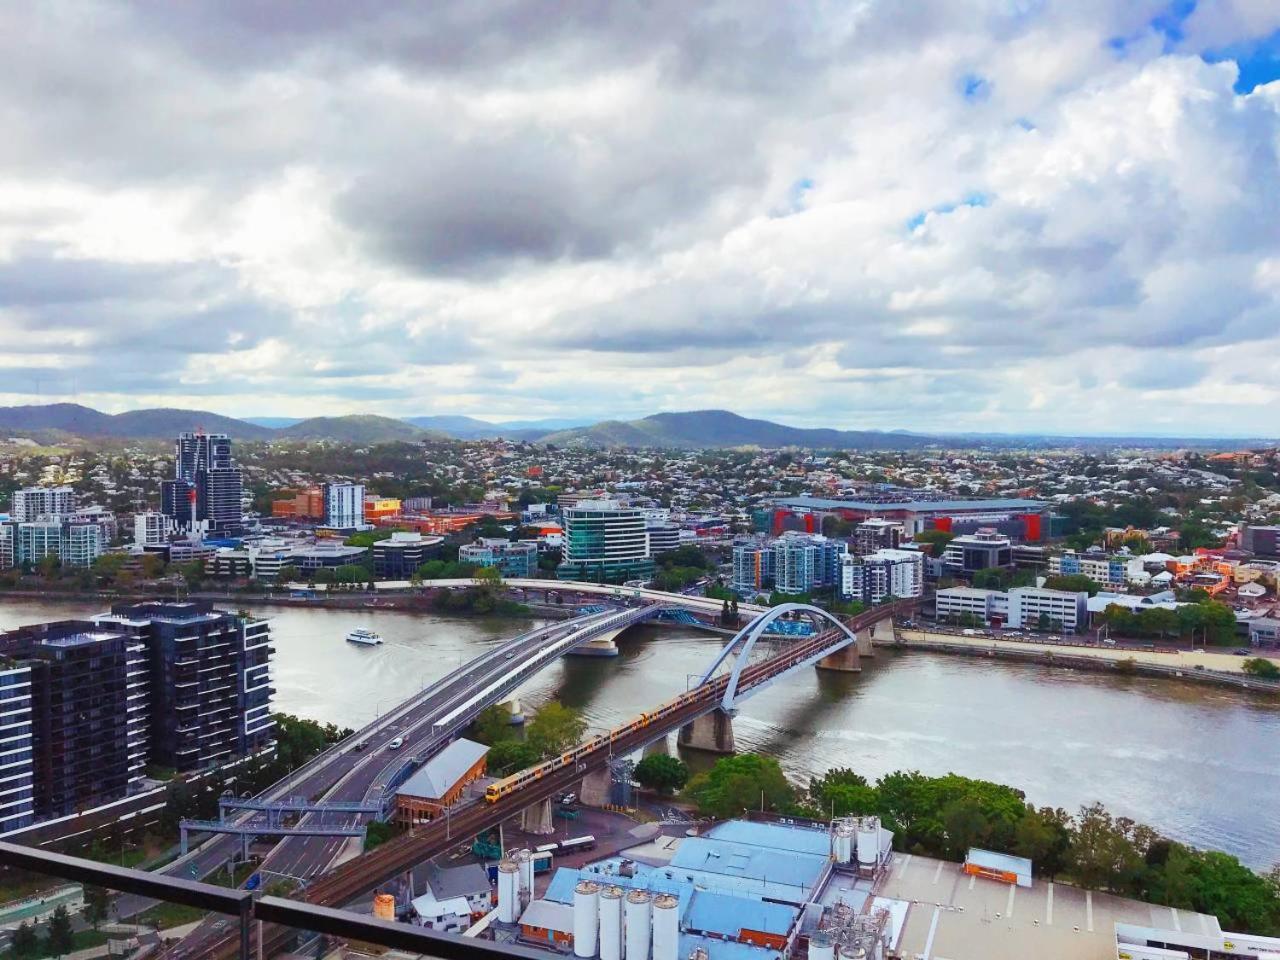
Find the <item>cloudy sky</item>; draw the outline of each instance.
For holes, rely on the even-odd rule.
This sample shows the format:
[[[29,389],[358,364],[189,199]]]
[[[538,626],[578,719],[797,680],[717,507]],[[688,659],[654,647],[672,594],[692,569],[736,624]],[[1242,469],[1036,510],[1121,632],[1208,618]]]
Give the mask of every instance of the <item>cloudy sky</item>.
[[[128,4],[50,1],[0,6],[0,404],[73,400],[111,411],[158,405],[193,406],[234,415],[465,413],[493,418],[620,417],[715,406],[798,424],[882,429],[1280,434],[1280,3],[1270,0],[905,0],[560,3],[193,0]]]

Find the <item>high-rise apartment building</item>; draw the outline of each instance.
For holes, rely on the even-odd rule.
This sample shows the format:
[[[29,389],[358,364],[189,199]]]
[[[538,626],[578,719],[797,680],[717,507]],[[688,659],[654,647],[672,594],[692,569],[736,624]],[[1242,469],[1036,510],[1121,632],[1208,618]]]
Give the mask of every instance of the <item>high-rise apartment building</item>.
[[[324,485],[324,526],[342,530],[361,529],[365,527],[364,512],[365,489],[363,484],[353,483],[332,483]]]
[[[905,537],[903,523],[879,518],[872,518],[857,524],[852,539],[853,551],[860,555],[867,555],[882,549],[897,549]]]
[[[65,486],[58,487],[31,487],[15,491],[12,496],[11,519],[18,522],[33,521],[41,517],[61,517],[75,512],[76,497],[72,488]]]
[[[130,652],[127,637],[118,631],[100,629],[90,622],[72,620],[25,627],[0,635],[0,644],[7,659],[29,668],[34,812],[42,818],[70,815],[121,797],[142,775],[143,764],[130,758],[139,753],[139,744],[129,741],[139,733],[127,723],[130,695],[146,685],[140,678],[129,676]]]
[[[162,512],[172,519],[175,526],[195,533],[203,527],[214,533],[231,534],[239,532],[243,521],[241,503],[243,488],[242,473],[232,460],[230,437],[220,434],[197,433],[182,433],[175,441],[174,478],[162,483]]]
[[[622,582],[635,579],[646,580],[652,578],[655,566],[651,555],[644,511],[607,500],[581,500],[574,505],[563,509],[564,536],[563,559],[557,570],[557,578],[567,580],[584,580],[596,582]]]
[[[16,524],[13,535],[13,563],[35,566],[47,557],[56,557],[64,567],[88,567],[104,553],[109,543],[102,524],[96,521],[71,520],[50,517]]]
[[[137,513],[134,518],[134,542],[139,546],[152,546],[161,545],[167,542],[173,530],[173,519],[162,512],[154,511]]]
[[[924,580],[924,555],[918,551],[884,549],[862,556],[850,555],[843,558],[842,567],[841,594],[848,598],[870,604],[880,603],[890,597],[902,599],[922,596]]]
[[[805,594],[839,584],[842,560],[848,549],[846,542],[819,535],[790,531],[773,541],[773,567],[774,589],[780,593],[795,595]]]
[[[148,750],[151,761],[184,772],[202,769],[260,750],[271,742],[271,733],[269,660],[271,655],[269,623],[264,620],[243,620],[235,614],[213,609],[209,601],[174,603],[153,602],[115,605],[110,614],[97,619],[100,625],[121,631],[141,642],[146,649],[149,684],[148,712],[149,720]]]
[[[752,596],[758,593],[767,591],[773,583],[773,559],[774,555],[771,542],[766,537],[758,536],[736,540],[732,549],[733,572],[731,586],[736,592]]]
[[[189,773],[263,750],[273,741],[273,721],[270,714],[270,629],[267,621],[247,620],[200,603],[125,603],[93,621],[60,621],[0,632],[0,831],[25,825],[32,820],[67,815],[119,799],[142,780],[148,761]]]
[[[35,814],[31,682],[31,667],[7,657],[0,661],[0,833],[24,827],[33,822]]]

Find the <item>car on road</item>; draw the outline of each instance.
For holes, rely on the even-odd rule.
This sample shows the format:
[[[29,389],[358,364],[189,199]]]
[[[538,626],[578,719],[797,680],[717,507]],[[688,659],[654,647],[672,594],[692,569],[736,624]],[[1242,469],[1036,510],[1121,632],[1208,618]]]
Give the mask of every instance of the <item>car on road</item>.
[[[1233,651],[1233,654],[1239,656],[1248,656],[1253,652],[1249,649],[1245,648],[1241,648]]]
[[[388,743],[388,749],[393,751],[401,748],[404,743],[404,738],[401,736],[397,736]]]
[[[362,751],[367,748],[368,744],[368,740],[359,740],[354,746],[354,750],[358,751]]]
[[[516,654],[513,652],[509,652],[505,654],[505,659],[509,660],[513,658]]]
[[[559,801],[561,805],[570,806],[577,802],[577,798],[576,794],[571,792],[572,793],[567,793],[562,796]]]

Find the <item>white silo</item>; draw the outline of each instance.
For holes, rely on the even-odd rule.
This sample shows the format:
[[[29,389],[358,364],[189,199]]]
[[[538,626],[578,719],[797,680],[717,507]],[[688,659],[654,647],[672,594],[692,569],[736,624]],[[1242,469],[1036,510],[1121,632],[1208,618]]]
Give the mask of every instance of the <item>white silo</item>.
[[[857,823],[857,856],[859,866],[865,868],[874,868],[879,861],[880,843],[880,822],[878,817],[872,816],[867,816],[859,819]]]
[[[599,897],[599,912],[600,960],[621,960],[623,944],[622,917],[622,903],[623,889],[617,886],[610,885],[603,888]]]
[[[839,955],[842,960],[866,960],[866,952],[863,947],[856,945],[841,945],[839,949]]]
[[[655,897],[652,903],[652,920],[653,924],[652,947],[652,960],[678,960],[679,936],[679,900],[675,896],[664,894]]]
[[[632,890],[627,896],[625,902],[625,956],[631,960],[648,960],[650,940],[650,913],[651,897],[645,890]]]
[[[853,854],[853,839],[855,831],[854,827],[850,821],[841,819],[835,823],[834,830],[834,851],[836,863],[847,864],[851,862]]]
[[[516,852],[515,859],[519,868],[520,890],[532,896],[534,882],[533,861],[531,852],[525,848]]]
[[[599,885],[593,881],[581,879],[575,888],[573,917],[574,955],[580,958],[589,958],[595,955],[597,947],[598,925],[598,899]]]
[[[834,946],[830,934],[825,931],[817,931],[811,936],[809,941],[808,960],[834,960]]]
[[[508,858],[504,858],[498,862],[498,918],[500,922],[511,924],[517,922],[520,907],[518,867],[514,861]]]

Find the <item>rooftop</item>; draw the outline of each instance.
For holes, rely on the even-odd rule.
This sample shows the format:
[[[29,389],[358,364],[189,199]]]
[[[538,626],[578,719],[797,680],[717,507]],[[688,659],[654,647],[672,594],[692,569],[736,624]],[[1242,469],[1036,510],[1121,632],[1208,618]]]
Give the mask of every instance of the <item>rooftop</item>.
[[[940,499],[936,500],[907,498],[892,500],[833,499],[803,496],[778,499],[775,505],[823,510],[849,509],[873,512],[904,510],[914,512],[939,511],[959,511],[1040,510],[1046,506],[1045,502],[1020,498],[964,499]]]
[[[489,747],[463,738],[454,741],[440,753],[425,764],[398,789],[398,795],[432,799],[443,797],[463,776],[473,765],[487,754]]]

